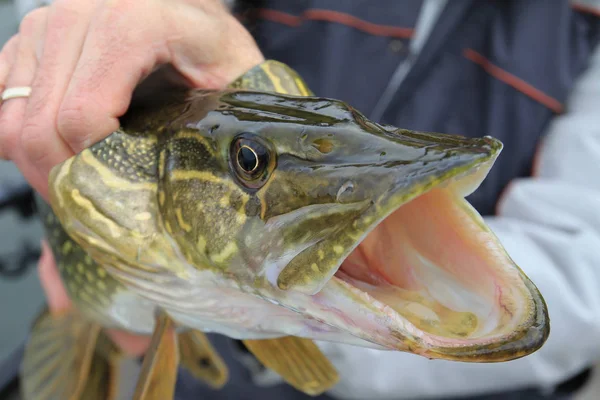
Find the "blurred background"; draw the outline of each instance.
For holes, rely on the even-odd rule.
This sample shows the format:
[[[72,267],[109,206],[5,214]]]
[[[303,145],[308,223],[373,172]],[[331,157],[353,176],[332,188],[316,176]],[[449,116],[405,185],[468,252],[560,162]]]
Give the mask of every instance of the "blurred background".
[[[36,271],[36,261],[39,255],[40,243],[43,232],[32,205],[31,191],[14,164],[0,160],[0,375],[0,400],[9,399],[14,400],[18,399],[16,375],[20,361],[22,346],[27,336],[31,322],[44,304],[44,300]],[[18,13],[12,1],[0,0],[0,47],[18,30]],[[582,391],[577,394],[576,400],[600,399],[600,368],[596,368],[594,374]]]

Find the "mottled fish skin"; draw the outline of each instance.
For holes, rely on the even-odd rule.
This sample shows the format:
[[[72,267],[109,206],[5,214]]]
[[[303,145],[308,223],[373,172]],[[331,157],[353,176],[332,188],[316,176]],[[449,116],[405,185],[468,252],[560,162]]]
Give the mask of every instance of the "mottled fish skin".
[[[125,286],[108,274],[104,267],[95,262],[66,232],[48,204],[38,197],[36,201],[36,205],[43,222],[48,243],[52,250],[60,276],[65,284],[65,288],[69,296],[77,305],[78,309],[92,319],[98,321],[106,327],[110,327],[115,325],[112,319],[106,315],[106,311],[112,303],[115,295],[127,290]]]

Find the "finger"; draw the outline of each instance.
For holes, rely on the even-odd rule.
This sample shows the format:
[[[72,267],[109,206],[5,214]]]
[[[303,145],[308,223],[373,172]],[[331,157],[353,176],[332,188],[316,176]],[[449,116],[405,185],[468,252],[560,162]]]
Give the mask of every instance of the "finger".
[[[112,4],[100,10],[91,23],[81,56],[60,109],[57,123],[59,132],[74,151],[78,152],[101,139],[118,127],[118,117],[122,116],[128,108],[134,88],[157,65],[171,63],[188,79],[197,86],[208,88],[221,87],[263,59],[258,49],[249,51],[256,56],[233,61],[221,56],[225,52],[247,54],[249,49],[256,48],[250,36],[243,28],[233,24],[238,23],[222,7],[210,6],[210,13],[182,2],[169,3],[169,7],[150,6],[144,2],[119,1],[115,0],[105,4]],[[144,15],[144,24],[130,24],[138,15]],[[230,26],[235,26],[234,32],[230,34]],[[211,6],[219,2],[206,3]],[[156,1],[149,4],[161,4]]]
[[[212,89],[220,89],[256,65],[265,60],[252,36],[233,15],[229,13],[222,2],[205,2],[192,5],[181,3],[165,10],[166,21],[172,23],[166,27],[171,36],[178,39],[168,41],[169,54],[173,56],[170,61],[181,73],[197,87]],[[206,13],[202,22],[198,24],[198,14],[190,12],[189,8],[201,6]]]
[[[46,241],[42,241],[42,252],[41,257],[38,263],[38,272],[40,281],[48,302],[48,305],[51,312],[59,312],[67,310],[71,307],[71,302],[68,296],[58,272],[52,253]]]
[[[10,68],[15,62],[18,45],[18,36],[14,35],[5,45],[0,53],[0,94],[4,91]],[[11,135],[7,134],[12,130],[9,121],[2,121],[0,118],[0,158],[4,159],[8,159],[9,149],[12,149],[12,143],[10,143]],[[0,99],[0,107],[2,106],[2,102]],[[1,107],[0,109],[0,116],[1,114]]]
[[[10,70],[10,67],[14,62],[18,45],[18,35],[14,35],[5,43],[0,54],[0,93],[4,90],[6,81]]]
[[[5,83],[6,89],[31,85],[37,65],[35,50],[36,44],[43,34],[44,29],[45,9],[37,9],[25,17],[21,23],[19,31],[17,49]],[[2,143],[4,148],[3,152],[7,153],[9,158],[14,159],[18,150],[18,140],[23,123],[24,114],[27,103],[27,97],[5,100],[0,106],[0,126],[2,130]]]
[[[161,22],[154,2],[109,1],[105,3],[95,11],[81,54],[59,110],[57,124],[58,132],[74,152],[78,152],[100,140],[118,128],[118,117],[124,114],[128,107],[135,86],[161,61],[168,61],[168,55],[160,48]],[[144,24],[131,24],[138,19],[137,15],[144,15]]]
[[[80,55],[96,1],[57,1],[48,9],[46,34],[40,47],[40,62],[32,86],[32,93],[27,106],[21,138],[21,143],[27,155],[29,161],[46,177],[52,167],[73,155],[73,152],[56,130],[56,123],[58,110]]]

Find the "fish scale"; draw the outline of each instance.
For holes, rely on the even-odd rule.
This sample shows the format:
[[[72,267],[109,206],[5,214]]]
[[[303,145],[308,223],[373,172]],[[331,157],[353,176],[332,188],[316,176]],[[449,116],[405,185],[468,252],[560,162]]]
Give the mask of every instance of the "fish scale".
[[[36,203],[39,213],[43,220],[49,244],[52,249],[58,270],[65,285],[69,298],[75,301],[84,312],[93,314],[93,318],[100,318],[104,324],[113,325],[110,318],[105,316],[105,310],[110,307],[112,300],[117,294],[125,291],[126,287],[107,273],[104,267],[94,261],[65,231],[60,222],[48,204],[38,198]]]

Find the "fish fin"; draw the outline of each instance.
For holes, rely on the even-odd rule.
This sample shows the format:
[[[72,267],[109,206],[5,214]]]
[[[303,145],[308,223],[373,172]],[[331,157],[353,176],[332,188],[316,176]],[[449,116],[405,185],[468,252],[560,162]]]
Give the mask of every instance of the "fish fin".
[[[25,347],[23,361],[21,367],[21,393],[24,400],[73,400],[80,399],[88,381],[90,372],[94,361],[95,347],[101,327],[87,320],[74,310],[53,314],[46,308],[35,321],[28,341]]]
[[[179,360],[178,359],[178,351],[177,334],[175,333],[173,321],[164,311],[160,311],[157,315],[155,327],[150,345],[144,357],[133,399],[136,400],[164,400],[173,399],[174,395]]]
[[[178,335],[179,345],[179,352],[182,365],[196,378],[205,382],[214,389],[222,388],[227,383],[229,376],[229,372],[225,363],[213,346],[207,336],[202,332],[195,330],[189,330]]]
[[[119,364],[117,359],[108,358],[95,351],[88,378],[80,396],[81,400],[116,400],[119,392]]]
[[[81,395],[81,400],[116,400],[118,396],[119,392],[120,361],[123,354],[121,350],[110,338],[104,331],[100,331],[96,344],[92,363],[88,379]]]
[[[243,340],[244,344],[257,358],[264,365],[277,373],[293,387],[309,395],[316,396],[333,387],[338,382],[339,377],[335,368],[312,340],[292,336],[280,337],[282,338],[259,340]]]

